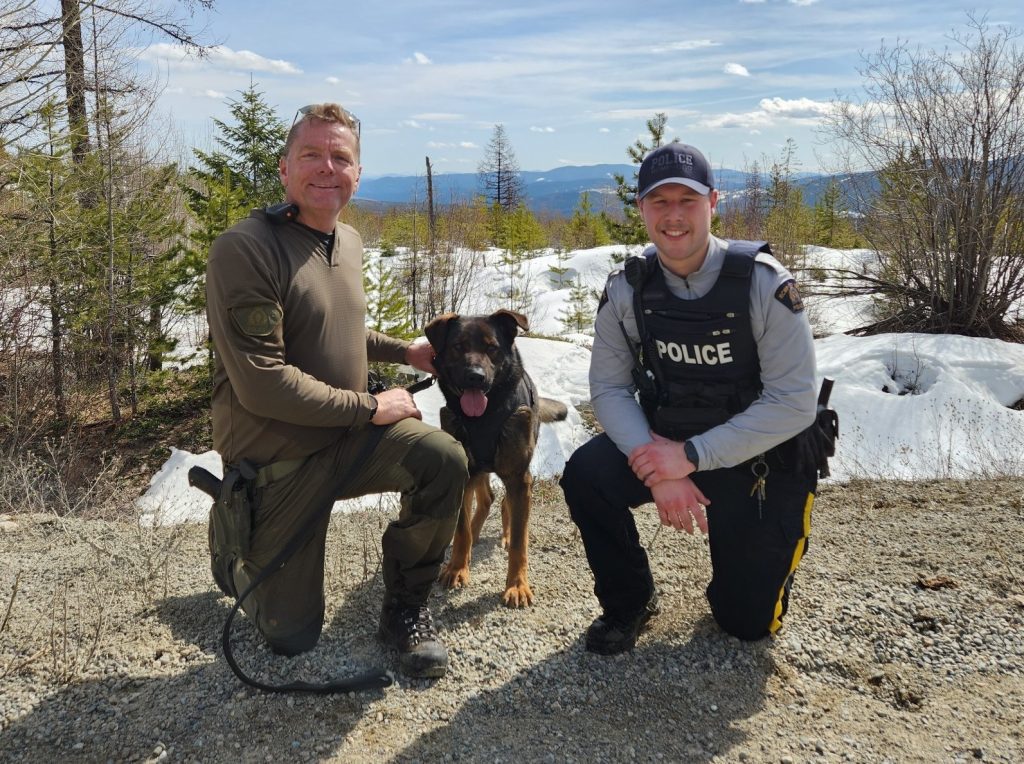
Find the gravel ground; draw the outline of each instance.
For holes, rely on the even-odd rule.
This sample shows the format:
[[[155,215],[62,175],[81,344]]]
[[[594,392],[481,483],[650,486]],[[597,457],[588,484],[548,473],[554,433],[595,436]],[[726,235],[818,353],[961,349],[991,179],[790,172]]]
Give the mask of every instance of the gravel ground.
[[[776,638],[749,645],[723,635],[709,618],[703,594],[710,572],[705,539],[660,529],[651,506],[636,512],[660,588],[663,611],[633,653],[606,659],[584,652],[580,635],[597,612],[583,552],[555,485],[539,485],[531,526],[531,579],[537,599],[533,608],[512,612],[499,604],[505,565],[496,516],[491,517],[476,551],[469,588],[434,594],[432,608],[452,657],[449,676],[437,681],[403,679],[385,690],[345,696],[267,695],[240,685],[220,655],[219,637],[228,605],[209,581],[204,527],[193,525],[150,530],[135,525],[21,514],[0,519],[0,761],[680,761],[865,762],[1024,761],[1024,573],[1024,479],[979,482],[871,483],[824,487],[817,502],[810,551],[799,571],[787,625]],[[395,662],[373,639],[382,590],[378,564],[383,515],[336,516],[330,536],[327,622],[322,643],[310,654],[291,659],[270,656],[242,617],[236,625],[234,642],[239,661],[262,679],[319,679]]]

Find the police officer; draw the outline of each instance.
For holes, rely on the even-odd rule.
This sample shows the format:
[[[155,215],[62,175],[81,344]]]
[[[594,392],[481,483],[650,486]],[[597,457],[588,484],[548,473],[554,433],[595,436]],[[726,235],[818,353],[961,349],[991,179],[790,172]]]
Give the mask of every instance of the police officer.
[[[695,527],[708,534],[713,573],[706,595],[720,628],[744,640],[757,640],[777,630],[785,613],[794,572],[806,548],[818,472],[798,458],[800,438],[816,418],[815,361],[812,335],[794,279],[762,242],[729,242],[710,235],[710,224],[719,197],[708,161],[695,147],[673,142],[649,152],[639,169],[637,203],[653,246],[609,278],[597,312],[590,376],[592,404],[604,431],[572,454],[560,482],[573,520],[580,529],[602,613],[586,631],[586,650],[610,655],[631,649],[644,626],[658,611],[655,584],[630,509],[654,501],[662,524],[691,533]]]
[[[427,601],[455,527],[468,474],[465,452],[450,435],[425,424],[412,396],[400,387],[372,395],[367,392],[367,361],[403,362],[433,373],[433,349],[425,340],[409,343],[366,329],[362,274],[362,242],[357,232],[337,219],[357,189],[361,169],[358,120],[338,104],[318,104],[301,109],[288,136],[279,165],[287,205],[254,213],[221,235],[212,245],[207,267],[207,315],[215,349],[213,408],[213,443],[227,465],[254,464],[258,471],[246,488],[252,497],[251,528],[230,517],[211,523],[210,544],[214,578],[225,593],[234,597],[258,580],[270,563],[313,523],[312,531],[290,559],[257,586],[243,606],[273,651],[291,656],[311,649],[320,639],[325,610],[324,581],[325,545],[330,507],[339,499],[386,491],[401,491],[401,511],[382,536],[382,569],[385,592],[377,634],[398,652],[401,671],[413,677],[440,677],[447,671],[448,653],[434,628]]]

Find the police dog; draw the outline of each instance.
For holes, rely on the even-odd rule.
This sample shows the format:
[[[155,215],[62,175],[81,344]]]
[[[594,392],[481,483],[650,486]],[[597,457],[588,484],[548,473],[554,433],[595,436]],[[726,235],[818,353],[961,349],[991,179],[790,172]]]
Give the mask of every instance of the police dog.
[[[488,316],[462,316],[450,313],[435,318],[424,330],[436,353],[434,363],[446,405],[440,412],[441,428],[462,443],[468,456],[469,475],[450,559],[439,574],[441,583],[451,589],[468,584],[471,550],[489,513],[493,499],[489,474],[496,473],[506,487],[502,507],[502,541],[509,554],[506,586],[502,599],[507,607],[523,607],[532,603],[534,597],[527,578],[528,522],[533,482],[529,469],[541,423],[565,420],[568,408],[560,402],[539,397],[514,344],[519,329],[528,330],[528,321],[522,314],[501,309]]]

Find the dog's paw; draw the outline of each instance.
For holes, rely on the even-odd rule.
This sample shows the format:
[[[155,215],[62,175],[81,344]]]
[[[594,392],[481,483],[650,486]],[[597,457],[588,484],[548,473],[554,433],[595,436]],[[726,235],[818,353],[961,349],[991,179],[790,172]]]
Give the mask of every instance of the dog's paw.
[[[454,567],[450,564],[445,564],[442,568],[439,577],[440,584],[448,589],[461,588],[469,584],[470,575],[468,567]]]
[[[510,608],[521,608],[533,604],[533,594],[529,585],[525,582],[520,584],[508,586],[502,597],[503,603]]]

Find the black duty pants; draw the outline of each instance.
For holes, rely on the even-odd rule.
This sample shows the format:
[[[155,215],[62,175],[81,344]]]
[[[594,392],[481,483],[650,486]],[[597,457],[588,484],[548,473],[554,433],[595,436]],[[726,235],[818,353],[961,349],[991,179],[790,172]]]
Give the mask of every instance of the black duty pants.
[[[795,570],[807,546],[816,479],[803,477],[770,463],[762,506],[751,493],[755,478],[749,465],[696,473],[691,477],[711,503],[707,509],[712,577],[706,593],[713,615],[723,630],[743,640],[757,640],[777,630],[787,609],[789,592]],[[568,461],[560,482],[573,520],[580,530],[587,557],[595,578],[595,593],[604,611],[628,616],[644,605],[655,588],[649,564],[630,509],[652,501],[651,491],[632,473],[626,457],[604,433],[579,448]]]

